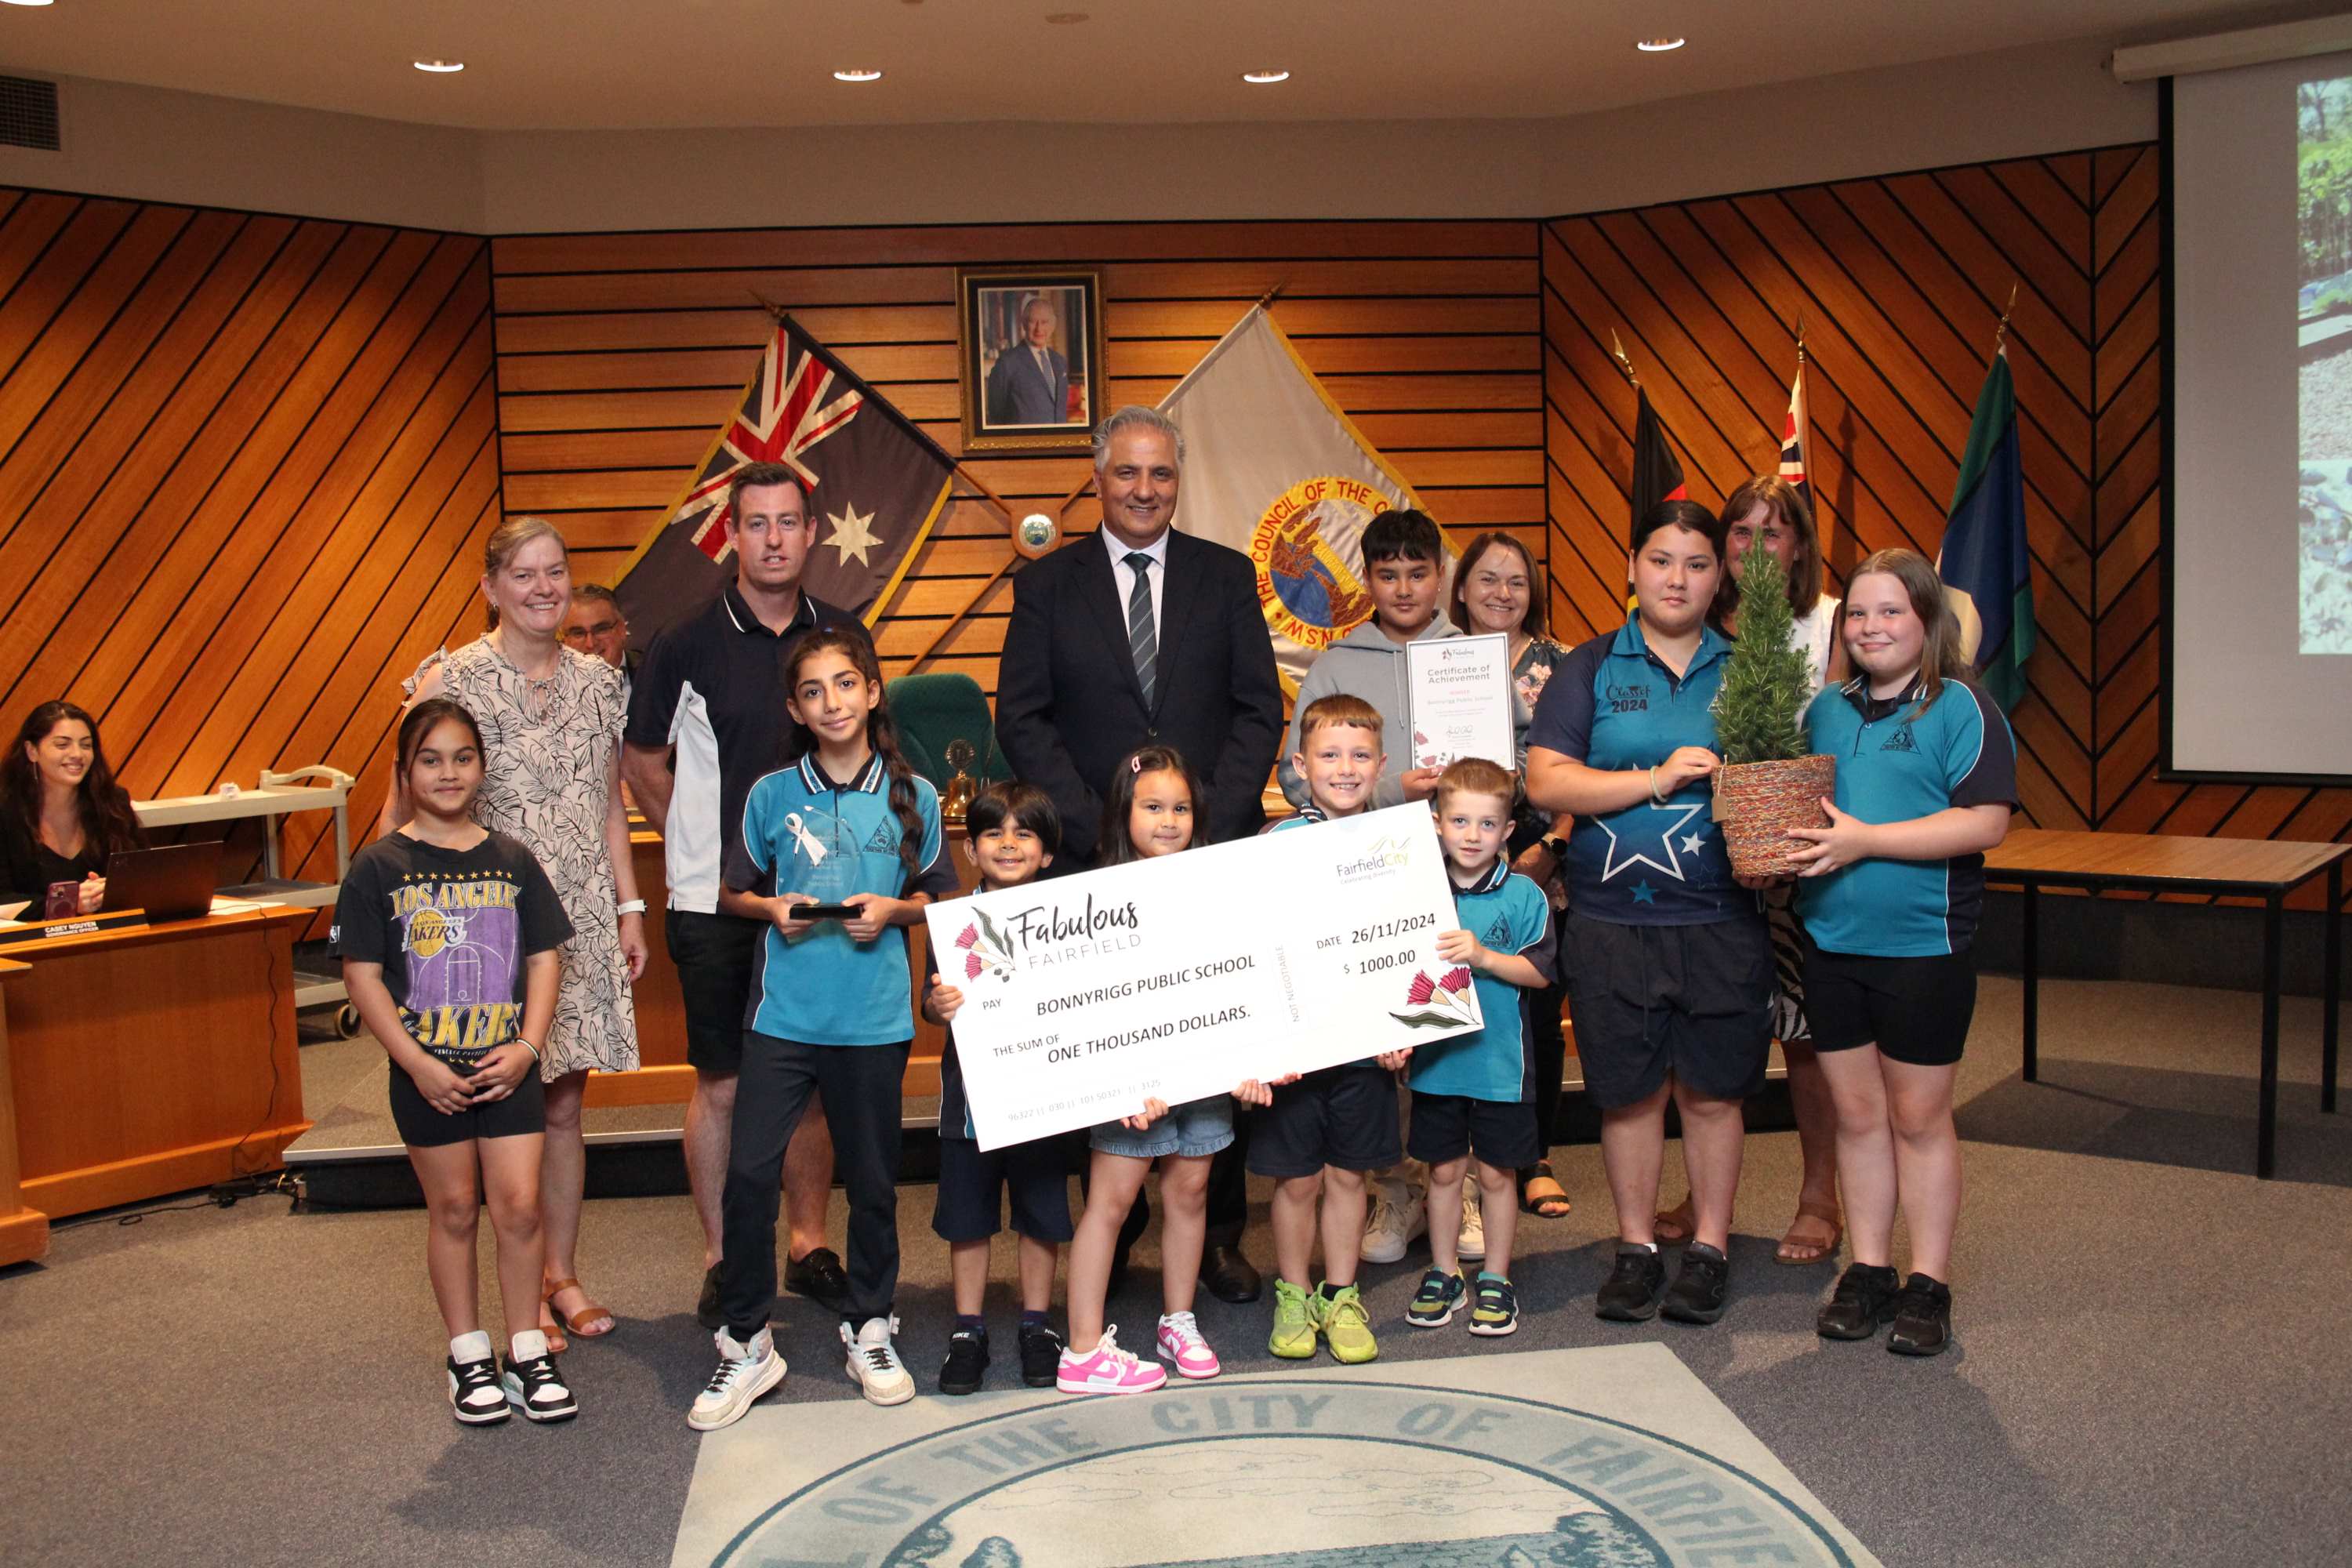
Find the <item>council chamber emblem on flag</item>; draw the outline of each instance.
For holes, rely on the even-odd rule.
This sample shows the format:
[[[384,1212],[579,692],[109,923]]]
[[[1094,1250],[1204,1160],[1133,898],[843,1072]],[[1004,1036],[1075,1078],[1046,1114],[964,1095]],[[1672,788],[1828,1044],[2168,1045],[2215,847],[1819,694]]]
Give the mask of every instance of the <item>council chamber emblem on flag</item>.
[[[870,626],[936,520],[952,488],[953,462],[943,450],[787,317],[780,321],[734,415],[720,429],[684,493],[625,568],[616,591],[634,643],[641,646],[714,596],[736,571],[727,531],[729,487],[739,470],[754,463],[782,464],[800,480],[806,500],[810,539],[802,586],[817,599],[859,614]]]
[[[1360,543],[1366,525],[1381,510],[1420,504],[1406,483],[1348,420],[1261,305],[1251,310],[1159,405],[1184,433],[1185,453],[1177,524],[1185,531],[1242,551],[1256,569],[1258,596],[1285,685],[1294,689],[1318,654],[1371,614]]]

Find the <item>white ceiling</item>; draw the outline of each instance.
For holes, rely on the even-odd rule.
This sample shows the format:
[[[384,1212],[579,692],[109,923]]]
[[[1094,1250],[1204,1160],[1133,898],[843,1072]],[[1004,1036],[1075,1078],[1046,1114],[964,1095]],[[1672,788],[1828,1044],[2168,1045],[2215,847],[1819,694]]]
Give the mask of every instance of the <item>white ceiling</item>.
[[[1556,117],[1648,100],[2075,37],[2145,41],[2341,7],[2203,0],[60,0],[43,9],[0,4],[0,62],[5,68],[96,78],[399,120],[488,130],[949,122],[987,121],[1103,122]],[[1757,135],[1802,109],[1801,99],[1759,92]],[[881,83],[850,88],[830,79],[833,68],[871,65],[887,72]],[[1658,33],[1686,35],[1687,47],[1661,56],[1636,53],[1633,40]],[[1295,72],[1278,88],[1248,87],[1238,73],[1268,65]],[[428,77],[410,63],[432,56],[465,60],[463,74]],[[1045,20],[1067,11],[1088,14],[1074,26]]]

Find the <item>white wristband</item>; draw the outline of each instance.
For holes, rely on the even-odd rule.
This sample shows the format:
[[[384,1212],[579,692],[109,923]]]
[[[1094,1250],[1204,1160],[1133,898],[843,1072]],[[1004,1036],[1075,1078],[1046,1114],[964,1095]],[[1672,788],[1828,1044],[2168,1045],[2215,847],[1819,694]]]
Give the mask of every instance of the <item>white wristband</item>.
[[[641,898],[621,901],[617,906],[616,914],[620,915],[635,914],[643,914],[646,909],[646,901]]]

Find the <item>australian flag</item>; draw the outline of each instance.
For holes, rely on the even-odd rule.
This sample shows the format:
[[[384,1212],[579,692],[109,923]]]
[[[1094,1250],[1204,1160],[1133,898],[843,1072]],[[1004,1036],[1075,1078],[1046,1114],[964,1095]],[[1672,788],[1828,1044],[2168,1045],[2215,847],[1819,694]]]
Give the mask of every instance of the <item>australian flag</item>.
[[[2014,707],[2027,689],[2023,665],[2036,645],[2035,624],[2014,391],[2005,351],[1998,351],[1977,402],[1937,565],[1953,606],[1959,615],[1979,682],[2005,711]]]
[[[635,646],[649,646],[656,633],[706,604],[732,578],[735,567],[727,535],[727,490],[734,473],[750,463],[781,463],[799,476],[807,494],[811,541],[802,586],[823,602],[856,612],[871,625],[947,501],[952,485],[954,460],[787,316],[781,320],[735,415],[724,425],[684,494],[627,566],[615,590]]]

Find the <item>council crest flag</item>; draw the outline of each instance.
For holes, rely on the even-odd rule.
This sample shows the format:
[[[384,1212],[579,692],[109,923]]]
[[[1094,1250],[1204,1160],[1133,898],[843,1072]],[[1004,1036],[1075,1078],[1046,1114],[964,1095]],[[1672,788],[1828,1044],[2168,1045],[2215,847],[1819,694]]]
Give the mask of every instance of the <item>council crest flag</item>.
[[[635,647],[647,647],[658,632],[705,605],[735,575],[726,529],[728,483],[740,468],[754,462],[780,462],[797,473],[806,489],[811,540],[802,586],[818,599],[860,615],[870,627],[950,496],[955,463],[943,450],[788,317],[781,320],[735,414],[722,426],[679,499],[626,565],[614,590]]]
[[[1309,371],[1263,306],[1253,307],[1161,402],[1160,407],[1183,432],[1185,450],[1176,525],[1190,533],[1234,547],[1251,558],[1283,682],[1292,692],[1318,653],[1372,613],[1360,547],[1363,526],[1381,510],[1421,504],[1405,480],[1368,441]]]
[[[2005,711],[2013,708],[2027,689],[2023,666],[2036,645],[2036,629],[2013,384],[2005,350],[1997,351],[1977,403],[1936,566],[1963,626],[1963,641],[1981,684]]]

